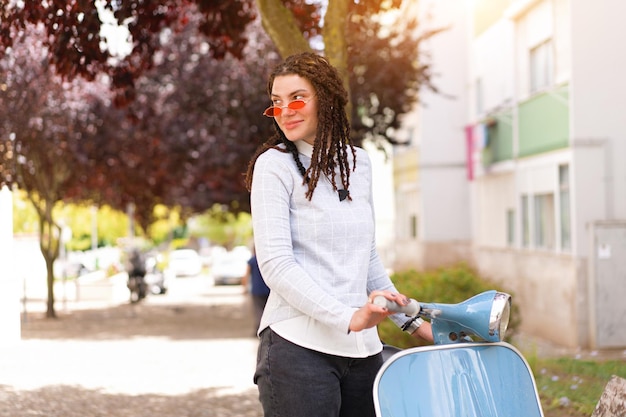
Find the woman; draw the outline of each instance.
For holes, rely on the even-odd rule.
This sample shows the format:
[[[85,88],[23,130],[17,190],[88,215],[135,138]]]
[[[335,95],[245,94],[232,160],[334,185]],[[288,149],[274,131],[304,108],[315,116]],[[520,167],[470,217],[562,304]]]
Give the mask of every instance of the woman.
[[[277,133],[257,151],[248,168],[247,185],[250,190],[255,244],[261,272],[271,290],[258,332],[260,341],[255,379],[265,415],[292,417],[374,416],[372,385],[382,361],[382,346],[375,326],[389,315],[400,326],[406,322],[406,315],[395,315],[370,301],[379,294],[404,306],[410,301],[395,289],[378,256],[375,247],[371,168],[367,152],[351,145],[349,139],[350,130],[346,113],[347,93],[338,72],[322,57],[312,53],[302,53],[290,57],[276,67],[269,77],[268,90],[272,104],[263,114],[274,119]],[[407,329],[414,335],[432,341],[431,324],[418,320]]]

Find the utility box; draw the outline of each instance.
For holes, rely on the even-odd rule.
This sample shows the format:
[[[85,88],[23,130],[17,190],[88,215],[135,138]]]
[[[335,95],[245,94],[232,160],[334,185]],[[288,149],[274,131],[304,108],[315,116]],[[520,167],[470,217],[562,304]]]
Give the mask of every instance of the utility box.
[[[590,347],[594,349],[619,348],[626,348],[626,332],[624,332],[624,319],[626,315],[626,255],[626,220],[624,221],[602,221],[594,222],[591,226],[591,244],[589,260],[589,279],[588,284],[589,306],[589,325]]]

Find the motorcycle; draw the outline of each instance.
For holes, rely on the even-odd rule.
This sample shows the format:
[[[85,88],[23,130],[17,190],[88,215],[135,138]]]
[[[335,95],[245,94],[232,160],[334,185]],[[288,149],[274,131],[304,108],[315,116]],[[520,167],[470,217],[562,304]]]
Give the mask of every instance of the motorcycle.
[[[509,321],[511,298],[509,294],[492,290],[477,295],[457,304],[420,303],[415,300],[403,307],[380,296],[373,301],[393,311],[404,313],[410,320],[427,319],[431,322],[435,345],[411,348],[403,350],[386,345],[384,350],[385,362],[379,371],[375,380],[373,389],[376,416],[381,417],[415,417],[422,416],[453,417],[544,417],[532,370],[523,356],[516,348],[503,340]]]
[[[147,285],[145,280],[146,270],[145,260],[138,250],[134,250],[131,254],[129,261],[130,263],[128,270],[128,277],[127,286],[130,292],[130,303],[137,303],[147,296]]]
[[[147,285],[145,281],[145,272],[143,273],[135,271],[130,271],[128,278],[127,286],[130,292],[130,303],[136,303],[140,301],[147,296]]]
[[[164,294],[168,291],[170,282],[174,278],[172,271],[160,269],[158,264],[160,255],[150,256],[146,259],[146,272],[144,277],[144,281],[147,287],[148,292],[153,295],[160,295]]]

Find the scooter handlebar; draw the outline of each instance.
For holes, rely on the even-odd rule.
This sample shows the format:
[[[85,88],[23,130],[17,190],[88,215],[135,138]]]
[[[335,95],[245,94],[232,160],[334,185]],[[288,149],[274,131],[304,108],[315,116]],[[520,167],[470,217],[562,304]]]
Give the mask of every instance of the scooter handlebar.
[[[394,301],[389,300],[380,294],[379,296],[375,296],[372,303],[382,307],[386,307],[390,311],[397,313],[403,313],[408,316],[412,317],[417,316],[420,311],[420,305],[418,301],[411,299],[409,303],[405,306],[400,305]]]

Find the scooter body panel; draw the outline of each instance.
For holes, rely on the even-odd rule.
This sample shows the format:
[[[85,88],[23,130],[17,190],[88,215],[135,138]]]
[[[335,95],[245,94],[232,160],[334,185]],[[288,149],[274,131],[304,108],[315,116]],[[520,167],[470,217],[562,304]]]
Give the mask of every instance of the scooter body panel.
[[[518,350],[508,343],[464,343],[449,345],[439,345],[406,349],[392,356],[383,366],[379,372],[374,385],[374,399],[377,417],[386,417],[544,417],[532,372],[528,364]]]

